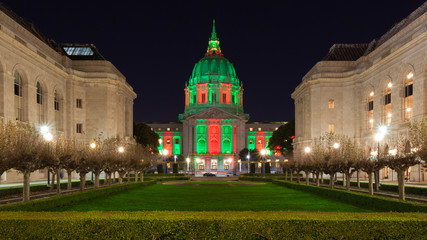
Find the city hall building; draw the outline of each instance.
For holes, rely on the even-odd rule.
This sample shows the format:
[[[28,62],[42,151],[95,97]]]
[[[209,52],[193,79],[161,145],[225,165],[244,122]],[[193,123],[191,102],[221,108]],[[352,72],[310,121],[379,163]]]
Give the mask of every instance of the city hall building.
[[[136,95],[124,76],[111,62],[105,60],[93,44],[62,44],[46,37],[32,24],[28,22],[0,2],[0,121],[20,121],[29,122],[37,126],[45,125],[49,126],[49,131],[55,136],[63,134],[81,141],[87,141],[97,136],[108,137],[117,135],[132,137],[133,133],[133,103]],[[14,171],[2,175],[2,182],[12,182],[22,178],[22,174],[18,175]],[[42,170],[32,174],[32,180],[46,179],[47,170]]]
[[[207,50],[204,57],[196,63],[184,90],[185,94],[185,104],[184,113],[179,115],[179,122],[159,123],[154,122],[146,123],[161,137],[159,151],[167,156],[182,155],[190,162],[191,171],[195,171],[197,175],[209,172],[219,175],[224,175],[233,170],[247,172],[247,159],[239,159],[238,154],[243,148],[266,150],[265,160],[274,172],[281,171],[280,161],[284,162],[283,157],[267,148],[269,140],[275,130],[286,122],[248,122],[250,116],[243,111],[243,84],[239,79],[232,63],[224,57],[220,47],[220,43],[216,33],[214,24]],[[259,172],[261,167],[261,163],[256,164]]]
[[[295,154],[302,154],[304,148],[310,146],[313,139],[329,132],[346,135],[363,144],[368,146],[374,155],[378,144],[373,136],[379,131],[379,127],[385,125],[388,129],[382,144],[394,138],[400,133],[406,133],[410,121],[414,119],[421,119],[427,116],[427,2],[426,2],[382,36],[368,43],[346,44],[334,44],[330,49],[327,55],[308,72],[292,94],[295,105],[296,136],[294,143]],[[422,166],[418,165],[410,168],[406,177],[411,181],[425,181],[427,176]],[[384,179],[396,180],[397,173],[388,168],[384,168],[380,173],[380,177]]]

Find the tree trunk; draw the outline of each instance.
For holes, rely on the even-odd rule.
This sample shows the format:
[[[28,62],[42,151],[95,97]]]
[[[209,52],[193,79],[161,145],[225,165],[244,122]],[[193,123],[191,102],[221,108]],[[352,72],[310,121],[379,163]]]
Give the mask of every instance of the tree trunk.
[[[60,177],[60,173],[61,169],[59,167],[56,174],[57,176],[57,187],[56,191],[58,195],[61,193],[61,188],[60,183],[61,185]]]
[[[290,174],[290,182],[294,181],[293,180],[293,171],[291,171]]]
[[[296,172],[297,176],[297,183],[300,184],[300,172],[298,171]]]
[[[375,184],[375,191],[379,191],[379,181],[378,183],[379,177],[379,171],[375,170],[377,171],[374,171],[374,176],[375,180],[374,178]]]
[[[309,172],[305,172],[306,176],[306,185],[309,185],[309,175],[310,173]]]
[[[357,170],[357,188],[360,189],[360,170]]]
[[[52,170],[51,174],[52,172],[51,185],[51,189],[53,190],[55,186],[55,184],[56,174],[54,170]]]
[[[72,188],[72,176],[71,178],[72,171],[71,169],[67,169],[67,175],[68,181],[67,186],[67,190],[71,190]]]
[[[330,188],[333,189],[334,189],[334,174],[330,174]]]
[[[405,189],[404,182],[405,170],[396,169],[398,180],[398,184],[399,200],[405,200]]]
[[[113,173],[110,173],[109,176],[109,180],[108,185],[111,186],[113,181],[113,176],[112,178]]]
[[[142,171],[140,174],[140,178],[141,182],[144,182],[144,174]]]
[[[99,188],[99,186],[100,178],[99,180],[100,173],[99,171],[95,171],[93,172],[95,177],[95,182],[94,186],[95,188]]]
[[[130,181],[130,170],[127,174],[127,183],[131,182]]]
[[[80,179],[80,191],[83,191],[85,189],[86,177],[86,173],[79,172],[81,173],[79,173]]]
[[[321,177],[320,175],[321,179],[321,183],[324,184],[324,177],[323,179],[324,175],[323,177],[324,173],[322,172],[320,173]]]
[[[319,177],[319,173],[316,173],[316,186],[320,186]]]
[[[351,173],[347,172],[346,175],[346,187],[347,191],[350,191],[351,182],[350,181],[351,177]]]
[[[370,172],[368,173],[369,185],[369,194],[372,195],[373,195],[374,190],[373,189],[373,185],[372,172]]]
[[[119,184],[122,184],[123,182],[123,180],[125,173],[124,171],[120,171],[119,174]]]
[[[135,171],[135,177],[134,182],[138,182],[138,177],[139,175],[137,171]]]
[[[29,171],[24,171],[24,175],[23,190],[23,202],[31,201],[30,200],[30,176],[31,172]]]
[[[288,171],[286,169],[285,174],[285,181],[287,181],[287,179]]]

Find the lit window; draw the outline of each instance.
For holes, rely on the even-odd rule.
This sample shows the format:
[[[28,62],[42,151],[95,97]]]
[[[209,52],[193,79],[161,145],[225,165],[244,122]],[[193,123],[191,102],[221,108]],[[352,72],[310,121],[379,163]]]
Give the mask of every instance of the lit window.
[[[175,144],[179,144],[179,139],[177,137],[175,140]]]
[[[407,75],[407,78],[405,82],[405,89],[404,106],[405,110],[404,111],[404,119],[405,121],[409,121],[412,117],[413,113],[413,74],[412,72]]]
[[[167,131],[170,131],[170,128],[167,128]]]
[[[253,128],[249,128],[249,131],[253,131]]]
[[[170,144],[170,139],[167,139],[166,143],[169,144]]]
[[[90,47],[63,47],[64,51],[70,56],[90,56],[94,54],[94,53]]]
[[[278,130],[277,126],[275,129],[276,130]]]
[[[76,126],[76,133],[81,133],[79,134],[83,133],[83,124],[79,123],[77,123]]]
[[[36,95],[37,109],[37,119],[40,125],[41,124],[44,122],[44,114],[43,97],[43,90],[41,85],[38,81],[37,84]]]
[[[81,110],[82,106],[82,99],[76,99],[76,108],[80,108]]]
[[[259,128],[258,127],[258,131],[261,131],[263,129]]]
[[[176,131],[179,131],[179,128],[176,128]]]
[[[384,96],[384,124],[389,125],[390,125],[391,121],[391,91],[390,84],[389,82],[388,87]]]
[[[23,84],[22,79],[19,73],[17,72],[15,72],[14,77],[14,90],[15,114],[15,119],[18,120],[23,120],[23,89]]]
[[[332,133],[330,134],[334,133],[334,124],[329,124],[329,133]]]
[[[334,109],[334,100],[332,99],[330,99],[328,103],[329,110],[330,109]]]
[[[161,128],[158,128],[158,131],[161,131]]]
[[[373,125],[374,107],[374,103],[373,96],[374,98],[374,93],[372,90],[369,94],[368,101],[368,112],[367,116],[368,120],[367,127],[368,130],[373,129]]]

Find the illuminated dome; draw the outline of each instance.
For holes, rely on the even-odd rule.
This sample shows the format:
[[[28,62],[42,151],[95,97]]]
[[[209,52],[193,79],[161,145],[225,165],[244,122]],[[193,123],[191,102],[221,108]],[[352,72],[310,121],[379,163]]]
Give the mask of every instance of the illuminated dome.
[[[204,57],[196,63],[185,89],[185,113],[179,118],[197,113],[211,107],[217,107],[234,114],[243,114],[243,89],[235,71],[233,64],[224,57],[220,48],[220,43],[215,30],[215,20],[213,21],[213,27],[207,50]]]

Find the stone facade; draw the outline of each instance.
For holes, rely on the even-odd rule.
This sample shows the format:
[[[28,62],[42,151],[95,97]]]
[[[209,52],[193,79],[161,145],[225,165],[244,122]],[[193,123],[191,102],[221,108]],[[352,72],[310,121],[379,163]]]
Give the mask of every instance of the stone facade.
[[[384,125],[388,127],[388,133],[385,137],[384,144],[396,137],[398,133],[405,133],[409,122],[413,119],[420,119],[427,116],[427,4],[426,2],[406,18],[397,24],[384,35],[368,44],[336,44],[332,46],[327,56],[313,67],[305,76],[292,94],[295,104],[296,137],[294,141],[295,155],[300,154],[306,146],[310,145],[312,140],[324,133],[331,131],[351,137],[362,144],[370,147],[372,151],[376,150],[377,143],[374,139],[374,134],[378,132],[378,127]],[[424,169],[420,166],[414,166],[407,174],[410,181],[425,181]],[[396,174],[388,169],[384,169],[380,172],[382,178],[396,179]]]
[[[73,137],[82,141],[87,141],[99,135],[106,137],[117,135],[131,137],[133,133],[133,103],[136,95],[124,76],[113,64],[102,57],[93,44],[58,44],[42,35],[32,24],[28,23],[5,6],[0,3],[0,118],[4,121],[13,120],[28,121],[36,126],[45,125],[49,126],[53,136],[63,134],[67,137]],[[43,179],[44,175],[33,174],[32,180]],[[3,180],[12,181],[14,177],[9,173],[7,177],[3,175]]]

